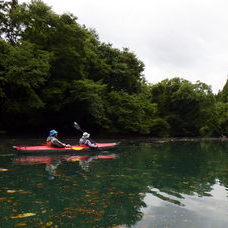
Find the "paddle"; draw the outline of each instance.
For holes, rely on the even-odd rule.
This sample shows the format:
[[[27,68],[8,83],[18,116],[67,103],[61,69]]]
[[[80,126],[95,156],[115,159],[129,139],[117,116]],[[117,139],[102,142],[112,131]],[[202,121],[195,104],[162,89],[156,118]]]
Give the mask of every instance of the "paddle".
[[[77,123],[78,122],[74,122],[74,127],[78,130],[79,130],[83,133],[82,129],[80,127]]]

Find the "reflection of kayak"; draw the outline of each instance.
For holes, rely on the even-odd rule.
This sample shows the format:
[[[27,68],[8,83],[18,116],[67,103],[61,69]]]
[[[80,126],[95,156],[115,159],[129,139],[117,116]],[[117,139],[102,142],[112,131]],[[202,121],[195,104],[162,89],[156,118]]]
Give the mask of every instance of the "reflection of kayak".
[[[71,162],[83,160],[87,159],[92,156],[82,156],[76,155],[78,156],[71,156],[67,158],[66,159],[66,160]],[[94,156],[96,160],[97,159],[111,159],[116,158],[116,154],[112,154],[102,155],[103,154],[99,155],[100,154]]]
[[[25,156],[21,157],[21,156],[14,159],[14,163],[22,165],[26,165],[41,164],[47,164],[51,163],[55,161],[61,161],[65,160],[65,156],[66,158],[65,154],[64,156]]]
[[[70,147],[72,148],[61,148],[50,146],[15,146],[12,148],[16,149],[17,152],[22,153],[31,153],[52,152],[56,153],[57,152],[73,152],[88,149],[90,149],[91,148],[85,145],[81,146],[82,145],[74,145]],[[113,142],[115,143],[97,143],[98,148],[104,148],[113,147],[119,144],[117,143]]]
[[[14,161],[15,164],[24,165],[44,164],[50,164],[57,161],[63,161],[72,162],[85,160],[91,157],[92,156],[86,155],[81,155],[71,156],[63,155],[61,156],[29,156],[17,157]],[[100,154],[93,156],[96,159],[112,159],[116,158],[116,154]]]

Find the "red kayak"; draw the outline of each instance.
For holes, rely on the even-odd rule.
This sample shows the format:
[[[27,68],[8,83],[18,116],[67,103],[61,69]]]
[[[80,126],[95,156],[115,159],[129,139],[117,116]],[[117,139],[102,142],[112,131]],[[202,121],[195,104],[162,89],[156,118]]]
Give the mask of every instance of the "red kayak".
[[[88,146],[84,145],[74,145],[68,148],[62,148],[50,146],[15,146],[12,148],[16,149],[17,152],[22,153],[30,153],[51,152],[76,152],[87,149],[92,149]],[[119,144],[117,143],[113,142],[115,143],[97,143],[98,148],[106,148],[113,147]]]

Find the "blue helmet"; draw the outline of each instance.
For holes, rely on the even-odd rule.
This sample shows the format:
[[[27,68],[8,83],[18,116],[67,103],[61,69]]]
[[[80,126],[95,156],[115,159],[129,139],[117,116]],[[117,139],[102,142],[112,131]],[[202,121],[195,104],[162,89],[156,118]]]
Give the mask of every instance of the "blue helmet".
[[[59,132],[55,130],[51,130],[49,133],[49,136],[53,136],[57,134]]]

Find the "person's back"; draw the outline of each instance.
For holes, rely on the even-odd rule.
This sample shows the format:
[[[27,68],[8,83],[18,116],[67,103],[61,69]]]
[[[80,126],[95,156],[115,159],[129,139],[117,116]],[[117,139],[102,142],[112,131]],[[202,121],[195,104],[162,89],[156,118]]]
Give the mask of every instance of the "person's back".
[[[90,134],[86,132],[85,131],[79,141],[79,144],[82,145],[86,145],[92,148],[97,148],[97,145],[89,140]]]
[[[47,138],[46,142],[47,144],[55,147],[61,147],[59,148],[68,147],[71,145],[63,143],[59,140],[58,140],[57,136],[58,132],[56,130],[52,130],[49,132],[49,136]]]

